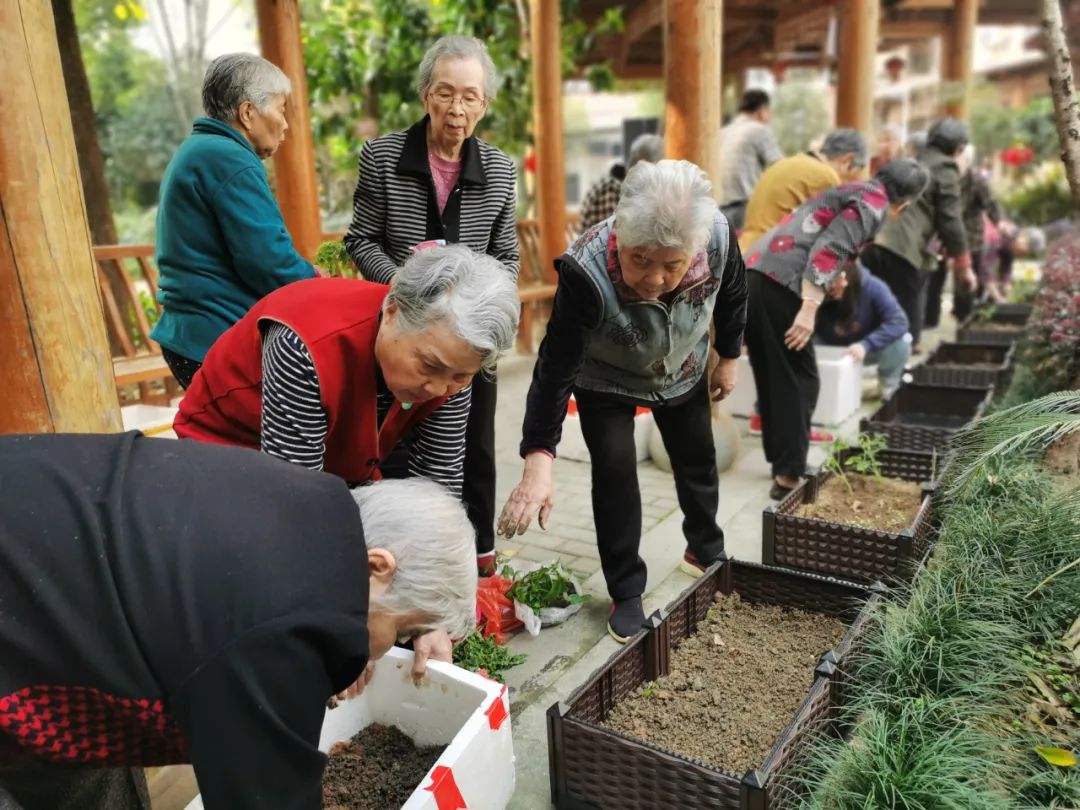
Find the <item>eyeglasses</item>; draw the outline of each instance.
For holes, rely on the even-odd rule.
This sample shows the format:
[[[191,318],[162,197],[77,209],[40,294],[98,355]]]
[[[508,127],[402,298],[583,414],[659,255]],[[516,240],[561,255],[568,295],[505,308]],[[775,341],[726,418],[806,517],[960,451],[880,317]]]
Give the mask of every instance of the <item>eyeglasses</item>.
[[[448,89],[443,88],[430,92],[429,96],[442,106],[449,107],[459,98],[465,110],[472,112],[476,112],[483,108],[486,102],[486,98],[475,93],[469,92],[459,95]]]

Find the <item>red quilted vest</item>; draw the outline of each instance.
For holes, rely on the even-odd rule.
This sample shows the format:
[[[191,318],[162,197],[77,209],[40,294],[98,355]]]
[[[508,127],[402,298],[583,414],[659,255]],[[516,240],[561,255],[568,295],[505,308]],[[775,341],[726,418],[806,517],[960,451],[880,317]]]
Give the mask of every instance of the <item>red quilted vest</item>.
[[[389,290],[387,286],[359,280],[317,278],[293,283],[266,296],[215,342],[181,402],[173,427],[180,438],[260,449],[262,361],[262,322],[273,321],[286,325],[302,339],[312,356],[320,384],[322,402],[328,421],[324,470],[354,484],[379,479],[378,467],[409,427],[439,407],[446,398],[437,398],[405,410],[396,401],[379,429],[377,411],[377,368],[374,351],[383,301]]]

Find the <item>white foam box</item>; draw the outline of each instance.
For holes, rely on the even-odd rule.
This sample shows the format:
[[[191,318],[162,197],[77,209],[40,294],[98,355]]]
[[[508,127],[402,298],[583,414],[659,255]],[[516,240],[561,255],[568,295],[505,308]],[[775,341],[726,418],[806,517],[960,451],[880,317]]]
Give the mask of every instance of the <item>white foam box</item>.
[[[861,402],[863,365],[847,353],[846,347],[824,346],[814,346],[821,386],[817,405],[811,418],[814,424],[830,426],[843,422],[859,408]],[[738,360],[737,384],[734,392],[720,404],[732,415],[750,417],[757,397],[755,384],[748,357],[744,354]]]
[[[590,462],[590,455],[581,430],[580,420],[573,397],[571,397],[566,418],[563,424],[562,437],[557,448],[557,454],[559,458],[582,462]],[[649,438],[655,423],[650,409],[638,408],[634,421],[634,437],[637,463],[641,463],[649,458]]]
[[[395,647],[376,663],[373,678],[361,695],[326,711],[318,748],[327,753],[335,743],[349,739],[372,722],[396,726],[415,741],[418,746],[447,745],[438,760],[400,810],[433,810],[449,806],[474,810],[503,810],[514,792],[515,778],[509,699],[505,686],[450,664],[429,661],[426,676],[418,686],[411,680],[412,652]],[[185,810],[203,810],[201,799],[196,797]]]
[[[172,430],[172,423],[179,408],[168,406],[156,406],[144,404],[134,404],[121,407],[123,426],[125,431],[138,430],[147,435],[159,435]]]

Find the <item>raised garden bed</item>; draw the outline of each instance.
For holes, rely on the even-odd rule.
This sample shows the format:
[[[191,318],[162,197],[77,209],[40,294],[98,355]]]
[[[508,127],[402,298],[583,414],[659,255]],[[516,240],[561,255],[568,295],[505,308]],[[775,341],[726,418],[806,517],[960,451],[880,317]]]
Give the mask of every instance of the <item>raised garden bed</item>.
[[[940,453],[954,433],[983,414],[993,395],[994,388],[962,388],[912,383],[905,383],[871,415],[860,420],[860,432],[887,435],[889,448]]]
[[[782,565],[865,582],[909,580],[929,546],[932,529],[932,505],[933,481],[940,473],[942,458],[929,453],[887,449],[878,452],[884,478],[924,484],[912,505],[916,512],[909,526],[898,532],[799,515],[800,508],[816,502],[822,487],[836,476],[832,471],[822,471],[806,479],[781,501],[766,508],[763,514],[762,557],[764,563]],[[842,451],[841,458],[859,452],[854,448]]]
[[[630,642],[564,703],[555,703],[547,713],[552,802],[561,810],[648,810],[667,807],[693,810],[736,808],[759,810],[778,807],[784,796],[793,796],[797,786],[792,767],[801,760],[811,739],[828,728],[844,682],[839,676],[862,633],[870,603],[880,598],[881,586],[866,586],[805,573],[735,561],[718,564],[666,609],[650,618],[650,629]],[[807,693],[761,763],[745,772],[714,766],[604,727],[616,704],[670,673],[672,652],[706,620],[716,594],[737,594],[743,603],[778,606],[840,618],[846,630],[840,643],[820,658]],[[771,673],[763,668],[758,677],[766,680]]]
[[[924,362],[913,369],[913,381],[920,384],[956,387],[982,387],[993,386],[997,392],[1005,391],[1012,376],[1015,346],[1011,344],[942,343],[930,354]]]
[[[969,343],[1012,344],[1021,337],[1031,312],[1030,305],[1023,304],[1019,305],[1000,305],[989,315],[983,311],[975,311],[958,326],[957,338],[960,343]]]

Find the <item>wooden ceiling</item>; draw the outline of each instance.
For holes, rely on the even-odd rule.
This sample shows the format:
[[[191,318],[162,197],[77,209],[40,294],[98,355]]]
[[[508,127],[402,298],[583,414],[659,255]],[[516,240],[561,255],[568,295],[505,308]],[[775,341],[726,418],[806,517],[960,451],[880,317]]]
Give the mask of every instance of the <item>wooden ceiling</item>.
[[[726,70],[737,70],[757,66],[770,66],[776,63],[825,65],[829,63],[828,44],[831,21],[835,15],[842,26],[842,3],[837,0],[723,0],[723,60]],[[588,61],[610,60],[616,74],[623,78],[661,78],[663,70],[662,0],[625,0],[622,4],[625,26],[624,34],[602,40],[590,55]],[[882,0],[881,45],[883,49],[940,35],[951,24],[953,0]],[[1038,24],[1037,0],[981,0],[979,18],[980,24]],[[603,0],[582,0],[581,7],[586,20],[598,18],[613,3]]]

